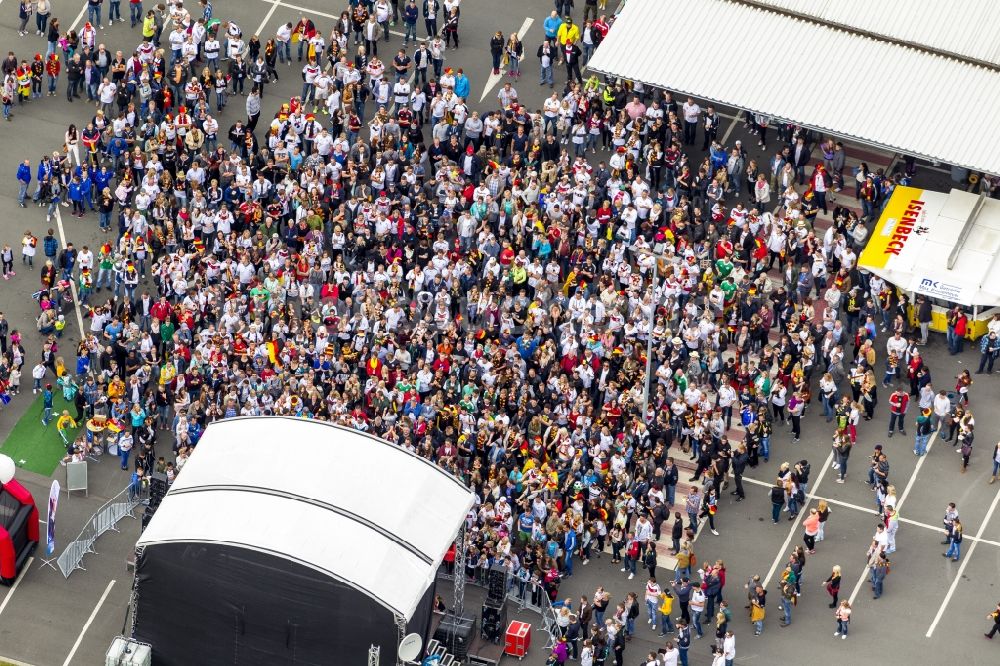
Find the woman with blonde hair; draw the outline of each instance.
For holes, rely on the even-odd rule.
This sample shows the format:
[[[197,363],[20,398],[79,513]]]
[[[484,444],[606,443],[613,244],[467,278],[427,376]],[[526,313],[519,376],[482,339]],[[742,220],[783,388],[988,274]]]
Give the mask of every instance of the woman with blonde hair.
[[[837,606],[841,581],[841,567],[838,565],[834,565],[830,576],[822,583],[824,586],[828,594],[832,597],[832,601],[829,605],[830,608],[834,608]]]
[[[508,61],[508,69],[507,74],[514,79],[520,78],[520,61],[523,56],[523,46],[518,37],[517,33],[511,33],[504,50],[506,58]]]
[[[835,632],[834,637],[840,636],[843,640],[847,640],[850,618],[852,611],[849,600],[842,600],[835,613],[837,624],[837,632]]]
[[[819,500],[816,510],[819,516],[819,527],[816,541],[823,541],[825,537],[825,524],[830,516],[831,511],[826,500]]]

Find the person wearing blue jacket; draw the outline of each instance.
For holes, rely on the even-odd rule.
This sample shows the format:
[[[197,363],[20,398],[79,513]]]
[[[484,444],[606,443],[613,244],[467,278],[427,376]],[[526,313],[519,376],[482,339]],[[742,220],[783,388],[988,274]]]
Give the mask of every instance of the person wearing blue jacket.
[[[31,179],[31,166],[29,160],[24,160],[18,168],[16,176],[19,188],[18,195],[18,203],[20,207],[25,208],[26,206],[24,202]]]
[[[563,578],[573,576],[573,556],[577,546],[577,536],[574,528],[571,526],[566,529],[563,545],[564,555],[564,569]]]
[[[409,0],[403,10],[402,15],[402,19],[404,27],[404,49],[411,39],[416,43],[417,41],[416,26],[419,15],[419,10],[416,4],[415,0]]]
[[[68,197],[72,206],[72,215],[76,217],[83,217],[85,213],[83,201],[83,194],[81,181],[79,177],[74,175],[68,186]]]
[[[558,31],[561,26],[563,21],[558,12],[552,11],[549,17],[546,18],[543,23],[543,28],[546,39],[555,47]]]
[[[108,169],[106,165],[102,165],[99,170],[92,167],[90,171],[90,176],[96,192],[103,192],[104,189],[110,187],[110,186],[114,173]],[[114,137],[117,139],[122,137]],[[112,138],[112,145],[114,141]]]
[[[535,336],[529,339],[525,337],[528,334],[523,334],[516,339],[516,344],[521,357],[525,360],[530,359],[541,342],[540,335],[536,332]]]
[[[455,95],[462,98],[464,100],[468,100],[471,89],[471,85],[468,77],[464,74],[463,69],[459,68],[455,77],[454,90]]]
[[[83,169],[80,175],[80,186],[82,202],[85,208],[89,208],[91,212],[96,211],[93,202],[93,182],[90,177],[90,169]]]
[[[36,188],[32,196],[32,200],[39,206],[43,205],[42,196],[44,186],[49,183],[52,176],[52,163],[47,155],[43,155],[37,168],[36,177]]]

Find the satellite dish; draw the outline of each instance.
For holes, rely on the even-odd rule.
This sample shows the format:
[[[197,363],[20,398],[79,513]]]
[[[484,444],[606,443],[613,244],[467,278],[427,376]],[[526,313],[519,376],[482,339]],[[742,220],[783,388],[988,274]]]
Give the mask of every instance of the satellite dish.
[[[398,648],[398,658],[403,661],[408,662],[416,660],[419,656],[422,646],[422,640],[419,634],[415,633],[411,633],[404,637]]]
[[[0,454],[0,485],[6,484],[14,478],[16,467],[13,459],[6,455]]]

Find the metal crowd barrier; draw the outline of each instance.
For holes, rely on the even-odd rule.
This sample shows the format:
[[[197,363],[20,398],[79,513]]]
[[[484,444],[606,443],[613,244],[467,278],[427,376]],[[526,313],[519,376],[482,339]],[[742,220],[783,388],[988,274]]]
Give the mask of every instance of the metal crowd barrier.
[[[558,627],[556,619],[556,611],[546,591],[541,583],[529,581],[521,581],[507,572],[505,587],[507,591],[506,600],[516,605],[518,610],[529,610],[538,614],[542,622],[542,629],[549,635],[545,650],[549,650],[555,646],[562,634],[562,630]],[[473,579],[466,578],[466,583],[481,587],[488,587],[485,570],[477,567]],[[438,569],[437,578],[445,580],[454,580],[454,574],[448,572],[444,565]]]
[[[77,569],[86,570],[81,564],[83,557],[88,553],[98,554],[93,545],[101,535],[110,530],[118,531],[116,524],[126,516],[134,518],[133,512],[136,506],[148,501],[149,489],[148,482],[139,484],[131,484],[99,508],[87,522],[76,539],[69,544],[57,560],[58,567],[66,579]]]

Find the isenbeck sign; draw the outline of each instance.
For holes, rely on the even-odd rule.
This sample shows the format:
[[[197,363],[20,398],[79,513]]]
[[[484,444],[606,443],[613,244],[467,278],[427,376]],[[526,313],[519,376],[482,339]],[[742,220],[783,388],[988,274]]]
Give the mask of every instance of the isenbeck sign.
[[[898,256],[905,246],[907,240],[912,232],[922,210],[925,204],[925,201],[915,200],[911,200],[902,216],[893,228],[890,241],[886,245],[883,253]]]

